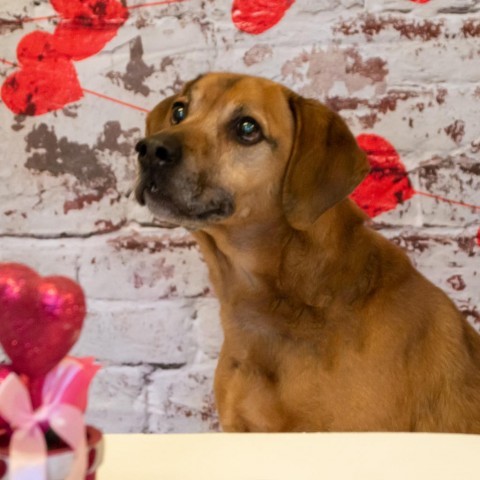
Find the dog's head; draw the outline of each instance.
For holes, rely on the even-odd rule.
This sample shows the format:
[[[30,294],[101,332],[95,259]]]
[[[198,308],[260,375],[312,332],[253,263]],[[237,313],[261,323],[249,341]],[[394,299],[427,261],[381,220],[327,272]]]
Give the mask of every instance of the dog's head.
[[[260,78],[240,75],[211,73],[186,84],[182,92],[166,99],[151,111],[147,119],[146,137],[137,144],[140,172],[136,190],[136,199],[147,207],[163,222],[195,229],[203,228],[216,223],[231,224],[237,222],[262,221],[271,216],[283,216],[295,228],[304,229],[314,222],[323,212],[350,194],[368,172],[368,165],[365,156],[358,147],[354,138],[340,117],[316,101],[304,99],[279,84]]]

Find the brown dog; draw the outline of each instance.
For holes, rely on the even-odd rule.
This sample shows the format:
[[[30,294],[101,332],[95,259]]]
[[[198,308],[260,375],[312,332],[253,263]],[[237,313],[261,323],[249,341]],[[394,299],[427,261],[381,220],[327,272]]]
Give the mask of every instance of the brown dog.
[[[164,222],[189,228],[202,248],[219,301],[225,338],[216,373],[215,392],[222,425],[225,431],[423,431],[480,433],[480,338],[445,294],[420,275],[403,252],[364,224],[365,217],[347,197],[368,172],[367,160],[341,118],[316,101],[304,99],[280,85],[264,79],[231,74],[207,74],[187,84],[181,93],[162,101],[147,117],[147,136],[137,146],[141,171],[135,197]]]

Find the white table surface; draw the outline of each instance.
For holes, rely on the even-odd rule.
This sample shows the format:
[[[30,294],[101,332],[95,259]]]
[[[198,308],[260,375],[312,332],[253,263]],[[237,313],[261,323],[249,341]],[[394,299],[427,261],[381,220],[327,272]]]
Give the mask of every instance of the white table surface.
[[[415,480],[447,480],[480,479],[480,435],[403,434],[373,433],[351,434],[322,433],[318,434],[226,434],[106,435],[105,457],[97,479],[102,480],[303,480],[333,479],[338,480]]]

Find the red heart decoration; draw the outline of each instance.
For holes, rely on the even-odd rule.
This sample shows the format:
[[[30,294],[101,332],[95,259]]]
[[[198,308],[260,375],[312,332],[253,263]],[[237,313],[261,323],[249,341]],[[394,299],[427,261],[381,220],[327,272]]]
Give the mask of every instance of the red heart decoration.
[[[71,60],[63,54],[59,53],[54,47],[54,40],[53,35],[43,32],[34,32],[24,37],[17,47],[17,55],[23,67],[7,77],[2,87],[1,94],[4,103],[16,114],[38,115],[61,108],[65,105],[81,98],[83,94],[75,69]]]
[[[76,60],[84,59],[97,53],[104,48],[105,44],[112,39],[128,17],[128,10],[116,0],[89,0],[85,1],[73,0],[52,0],[52,6],[60,13],[64,20],[58,25],[54,33],[55,47],[58,51],[67,55]]]
[[[121,20],[124,22],[128,15],[127,9],[118,0],[51,0],[52,7],[60,14],[63,19],[78,19],[78,21],[86,23],[92,19],[95,19],[112,22]]]
[[[36,64],[43,61],[54,61],[61,57],[68,59],[65,55],[60,55],[54,45],[55,41],[54,36],[48,32],[40,31],[34,31],[23,37],[17,46],[17,58],[22,65]]]
[[[36,31],[25,36],[20,42],[17,48],[17,57],[22,68],[8,77],[2,85],[1,96],[6,105],[16,114],[38,115],[62,108],[67,104],[79,100],[83,94],[72,60],[84,59],[97,53],[104,48],[105,44],[113,38],[128,16],[128,10],[116,0],[52,0],[52,5],[62,18],[53,35],[46,32]]]
[[[351,195],[352,198],[371,218],[396,208],[396,206],[412,197],[415,192],[412,187],[405,168],[396,150],[388,141],[381,137],[373,134],[362,134],[357,137],[358,144],[367,154],[371,169],[370,173]]]
[[[70,57],[75,61],[87,58],[101,51],[108,42],[117,35],[118,26],[115,24],[100,24],[94,27],[84,25],[72,22],[62,22],[57,27],[54,34],[54,44],[56,49],[61,53]]]
[[[42,278],[33,270],[23,265],[10,263],[0,265],[0,342],[11,361],[13,369],[18,373],[25,374],[31,378],[36,378],[48,373],[67,353],[79,337],[86,311],[85,299],[81,287],[68,278],[56,276]]]
[[[480,227],[477,233],[476,240],[478,245],[480,246]]]
[[[289,7],[293,4],[294,0],[234,0],[231,13],[233,22],[239,30],[252,34],[260,34],[272,27],[280,21]]]

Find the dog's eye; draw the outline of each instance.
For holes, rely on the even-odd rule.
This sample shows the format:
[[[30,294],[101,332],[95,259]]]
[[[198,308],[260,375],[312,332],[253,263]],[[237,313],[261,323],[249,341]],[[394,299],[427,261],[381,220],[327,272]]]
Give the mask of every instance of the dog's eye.
[[[262,138],[262,132],[260,127],[254,119],[250,117],[242,117],[237,123],[236,128],[236,132],[239,139],[244,143],[251,145],[259,142]]]
[[[176,102],[173,104],[172,111],[172,115],[171,120],[173,124],[177,124],[184,120],[186,118],[187,114],[187,109],[185,104],[181,102]]]

